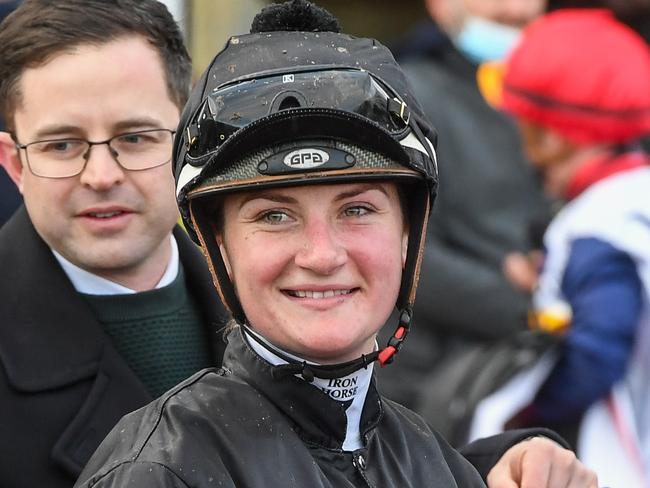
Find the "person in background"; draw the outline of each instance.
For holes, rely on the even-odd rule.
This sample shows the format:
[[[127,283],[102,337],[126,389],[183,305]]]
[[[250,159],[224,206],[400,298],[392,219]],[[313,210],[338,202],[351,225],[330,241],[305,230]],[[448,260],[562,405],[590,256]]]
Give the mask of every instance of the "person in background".
[[[605,486],[650,486],[650,384],[647,373],[650,368],[650,328],[648,303],[650,298],[650,166],[650,157],[639,146],[639,138],[650,134],[650,50],[642,38],[604,9],[562,9],[545,16],[526,29],[523,39],[504,65],[501,89],[487,95],[501,108],[516,118],[529,158],[543,178],[546,191],[566,202],[563,208],[553,220],[544,237],[545,257],[540,277],[535,263],[528,262],[528,279],[521,283],[519,271],[513,281],[524,287],[533,284],[535,316],[539,325],[552,322],[564,328],[557,360],[539,386],[533,400],[509,422],[509,426],[551,426],[563,431],[577,430],[575,441],[580,459],[597,470]]]
[[[389,50],[374,40],[341,34],[335,17],[305,1],[296,0],[266,8],[254,19],[251,34],[232,36],[201,78],[184,111],[175,144],[175,171],[178,203],[188,231],[203,248],[220,293],[233,316],[223,368],[203,370],[146,407],[126,416],[101,445],[81,475],[76,487],[310,487],[485,487],[529,487],[596,488],[597,479],[566,450],[550,440],[532,436],[545,431],[521,431],[486,440],[459,453],[453,449],[418,416],[379,394],[372,370],[375,360],[386,366],[394,357],[408,332],[427,220],[438,182],[432,132]],[[395,306],[401,318],[388,345],[379,349],[375,337]]]
[[[549,10],[554,10],[562,8],[607,8],[611,10],[620,21],[628,25],[641,35],[650,46],[650,0],[549,0]],[[641,144],[645,151],[650,154],[650,134],[641,140]]]
[[[0,26],[0,107],[8,128],[0,134],[0,160],[26,202],[0,231],[0,481],[3,488],[35,487],[70,488],[99,443],[122,416],[150,401],[185,377],[206,366],[220,364],[223,345],[218,329],[223,325],[223,313],[201,254],[176,224],[178,218],[170,165],[173,135],[189,91],[190,61],[177,25],[163,4],[150,0],[25,0]]]
[[[8,176],[5,171],[0,171],[0,227],[10,218],[13,213],[20,205],[21,200],[20,195],[15,186]],[[19,5],[20,0],[0,0],[0,22],[12,11]],[[0,131],[4,131],[5,127],[4,120],[0,116]]]
[[[426,114],[432,121],[441,140],[439,151],[441,185],[431,220],[420,280],[420,301],[416,306],[416,320],[419,326],[411,339],[412,354],[397,366],[380,372],[387,395],[415,409],[435,426],[448,434],[456,445],[465,441],[450,434],[456,420],[448,410],[453,401],[443,393],[450,371],[459,370],[458,362],[483,347],[525,329],[529,296],[511,285],[501,272],[504,259],[512,251],[525,252],[537,245],[539,230],[549,220],[550,210],[532,170],[527,165],[516,129],[510,118],[490,107],[480,94],[477,84],[477,67],[484,61],[502,59],[516,43],[522,28],[541,14],[546,5],[544,0],[427,0],[425,4],[432,19],[394,50]]]

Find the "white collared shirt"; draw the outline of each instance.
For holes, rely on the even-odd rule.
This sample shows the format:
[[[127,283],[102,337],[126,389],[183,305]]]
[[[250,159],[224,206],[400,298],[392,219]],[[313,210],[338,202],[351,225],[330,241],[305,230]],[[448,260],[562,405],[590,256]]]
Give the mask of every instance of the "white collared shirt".
[[[90,295],[105,295],[134,294],[136,291],[87,271],[70,262],[60,254],[52,249],[53,254],[72,283],[77,292]],[[154,288],[161,288],[172,283],[177,276],[179,271],[179,255],[177,243],[172,235],[170,235],[171,251],[170,260],[162,277]]]

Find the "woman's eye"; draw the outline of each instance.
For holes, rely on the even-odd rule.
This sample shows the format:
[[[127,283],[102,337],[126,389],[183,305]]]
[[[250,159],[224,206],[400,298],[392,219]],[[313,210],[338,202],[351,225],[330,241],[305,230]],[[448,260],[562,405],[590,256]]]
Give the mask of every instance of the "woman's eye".
[[[285,212],[277,211],[270,211],[262,214],[261,220],[268,223],[275,224],[285,222],[289,220],[289,216]]]
[[[344,214],[349,217],[360,217],[369,214],[372,210],[367,207],[363,206],[350,206],[352,207],[348,207],[344,210]]]

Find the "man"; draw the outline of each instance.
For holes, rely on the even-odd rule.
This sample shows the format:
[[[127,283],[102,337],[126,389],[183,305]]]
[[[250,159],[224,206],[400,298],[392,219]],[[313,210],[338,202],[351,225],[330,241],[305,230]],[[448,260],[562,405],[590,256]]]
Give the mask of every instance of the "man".
[[[420,300],[415,312],[417,327],[410,341],[412,356],[392,369],[382,370],[389,396],[414,408],[458,445],[464,442],[462,433],[455,434],[455,425],[463,419],[448,410],[453,403],[443,390],[463,380],[450,376],[462,370],[460,364],[474,349],[525,328],[528,296],[512,287],[502,274],[502,262],[509,252],[528,250],[537,222],[546,222],[548,209],[532,173],[526,164],[514,124],[487,104],[479,92],[476,81],[478,63],[503,57],[516,42],[521,28],[542,13],[545,5],[544,0],[426,0],[426,6],[436,25],[430,22],[409,42],[396,50],[425,112],[436,128],[441,141],[439,153],[441,183],[436,206],[433,211],[420,281]]]
[[[494,100],[517,120],[529,158],[543,177],[546,190],[567,202],[550,225],[544,237],[545,257],[540,279],[522,281],[535,283],[534,311],[540,325],[552,321],[565,327],[557,358],[548,375],[540,377],[531,402],[509,424],[518,426],[543,425],[565,430],[577,429],[577,450],[583,461],[596,469],[606,486],[647,486],[650,481],[649,407],[650,383],[647,378],[649,354],[650,324],[648,320],[650,215],[647,202],[650,185],[649,156],[639,148],[639,138],[650,133],[650,53],[643,39],[604,9],[559,10],[547,15],[526,29],[523,40],[505,64],[502,88]],[[530,262],[528,274],[537,279],[535,267]],[[520,269],[515,281],[522,286]],[[543,55],[544,63],[536,62]]]
[[[221,363],[221,310],[201,256],[180,229],[172,231],[178,218],[170,166],[173,134],[190,85],[190,61],[177,26],[165,6],[153,0],[26,0],[0,27],[0,99],[8,131],[0,134],[3,166],[22,194],[25,204],[0,232],[0,264],[2,271],[0,310],[0,476],[4,488],[32,486],[70,487],[99,443],[122,415],[143,405],[200,368]]]

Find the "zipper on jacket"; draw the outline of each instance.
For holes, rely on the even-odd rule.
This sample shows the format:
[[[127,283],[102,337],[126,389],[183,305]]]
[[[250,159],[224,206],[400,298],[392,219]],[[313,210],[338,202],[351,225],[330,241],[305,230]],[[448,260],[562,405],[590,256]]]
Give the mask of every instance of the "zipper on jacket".
[[[367,462],[362,450],[359,450],[353,453],[353,458],[352,463],[363,479],[368,487],[373,488],[373,486],[370,482],[366,475]]]

